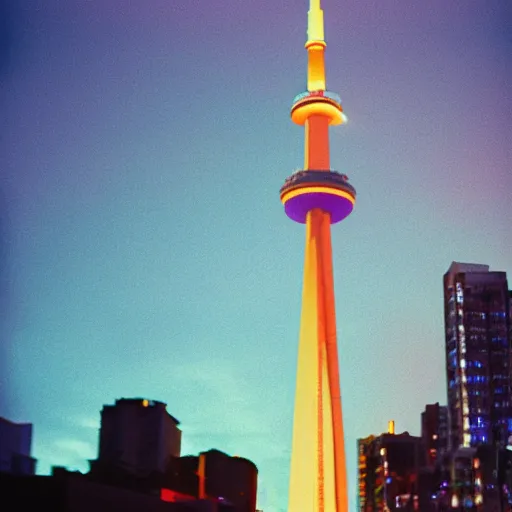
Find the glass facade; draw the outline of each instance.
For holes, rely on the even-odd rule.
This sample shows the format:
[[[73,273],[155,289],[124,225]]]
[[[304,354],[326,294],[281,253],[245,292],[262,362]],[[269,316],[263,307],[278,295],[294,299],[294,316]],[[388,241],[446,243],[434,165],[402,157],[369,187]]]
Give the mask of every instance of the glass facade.
[[[491,272],[487,265],[453,263],[444,278],[446,367],[448,399],[449,441],[451,448],[470,447],[496,442],[504,442],[512,433],[510,426],[512,415],[510,360],[511,352],[510,321],[510,293],[505,272]]]

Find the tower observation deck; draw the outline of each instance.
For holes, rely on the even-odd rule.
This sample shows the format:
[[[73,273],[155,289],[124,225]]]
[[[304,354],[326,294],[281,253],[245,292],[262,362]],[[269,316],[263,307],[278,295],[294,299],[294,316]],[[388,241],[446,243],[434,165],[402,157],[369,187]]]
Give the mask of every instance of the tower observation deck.
[[[357,194],[347,175],[330,170],[329,127],[346,122],[339,96],[326,90],[324,53],[325,49],[323,14],[319,0],[310,0],[308,16],[308,37],[305,45],[308,57],[307,78],[307,91],[295,97],[291,110],[292,122],[305,128],[304,168],[288,177],[279,191],[286,215],[294,221],[306,225],[305,259],[300,334],[298,355],[288,512],[348,512],[346,468],[338,359],[330,225],[345,219],[352,212]]]

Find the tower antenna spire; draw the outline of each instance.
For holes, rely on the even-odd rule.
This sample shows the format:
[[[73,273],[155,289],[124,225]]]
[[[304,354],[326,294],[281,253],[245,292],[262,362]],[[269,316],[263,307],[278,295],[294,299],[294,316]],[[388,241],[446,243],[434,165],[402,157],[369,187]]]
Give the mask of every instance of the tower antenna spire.
[[[307,40],[305,46],[308,53],[308,70],[307,87],[308,91],[318,91],[326,89],[325,67],[324,58],[324,52],[326,45],[324,37],[324,19],[323,10],[321,9],[320,0],[309,0],[308,22],[307,33]]]
[[[310,0],[309,4],[308,19],[308,28],[307,32],[308,44],[312,42],[325,42],[324,37],[324,27],[323,10],[321,9],[321,5],[320,0]]]

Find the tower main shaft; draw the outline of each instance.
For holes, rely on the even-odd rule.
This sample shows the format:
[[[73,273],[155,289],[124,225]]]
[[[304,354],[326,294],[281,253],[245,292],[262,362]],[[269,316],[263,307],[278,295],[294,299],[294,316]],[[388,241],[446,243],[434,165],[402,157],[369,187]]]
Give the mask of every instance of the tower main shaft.
[[[329,139],[329,126],[339,124],[345,120],[339,96],[326,91],[324,55],[325,48],[323,18],[319,0],[311,0],[308,15],[308,39],[306,43],[308,58],[307,92],[296,96],[291,113],[292,119],[296,124],[303,125],[305,130],[304,170],[289,177],[281,189],[281,198],[288,216],[297,222],[306,224],[306,245],[294,418],[288,512],[348,512],[346,468],[338,360],[330,224],[341,221],[351,213],[355,200],[355,191],[346,176],[330,170]]]

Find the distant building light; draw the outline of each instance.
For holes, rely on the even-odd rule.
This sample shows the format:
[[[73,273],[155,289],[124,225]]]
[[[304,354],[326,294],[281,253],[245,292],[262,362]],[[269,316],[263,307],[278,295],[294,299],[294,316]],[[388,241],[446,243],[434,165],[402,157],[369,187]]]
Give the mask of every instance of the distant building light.
[[[144,407],[148,407],[149,405],[149,401],[146,399],[145,398],[142,402],[142,406]]]

